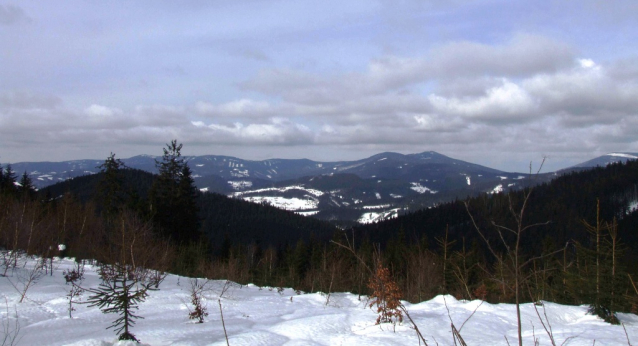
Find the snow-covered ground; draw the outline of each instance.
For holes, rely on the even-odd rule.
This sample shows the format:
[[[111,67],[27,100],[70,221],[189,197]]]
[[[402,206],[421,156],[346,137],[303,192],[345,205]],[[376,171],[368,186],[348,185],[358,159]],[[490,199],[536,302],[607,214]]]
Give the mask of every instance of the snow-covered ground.
[[[426,187],[417,182],[413,182],[409,184],[413,185],[409,188],[419,193],[420,194],[424,194],[425,192],[429,192],[433,194],[436,194],[437,192]]]
[[[351,293],[321,294],[305,294],[288,289],[259,288],[253,285],[242,286],[234,284],[219,298],[224,281],[211,282],[204,300],[210,314],[202,325],[188,320],[189,279],[170,275],[140,306],[138,314],[145,318],[138,320],[132,331],[144,345],[226,345],[218,301],[220,299],[230,345],[419,345],[417,336],[409,323],[375,325],[376,313],[366,306],[366,298]],[[27,291],[27,297],[23,303],[18,303],[20,296],[10,282],[20,287],[18,272],[13,272],[7,277],[0,277],[1,333],[8,327],[9,332],[15,331],[15,317],[17,313],[19,325],[19,345],[63,345],[86,346],[129,345],[123,342],[117,343],[115,332],[106,329],[117,316],[104,314],[96,307],[77,305],[72,319],[68,316],[66,295],[70,287],[66,285],[62,272],[74,265],[70,259],[56,260],[54,275],[43,277]],[[458,301],[450,296],[438,296],[431,300],[417,304],[404,303],[429,345],[453,345],[450,323],[451,318],[463,337],[468,345],[499,345],[516,344],[516,329],[515,306],[508,304],[490,304],[477,301]],[[546,313],[557,345],[583,346],[628,345],[627,337],[621,326],[613,326],[587,314],[585,306],[566,306],[545,302]],[[523,336],[525,345],[534,345],[534,337],[539,338],[539,345],[550,345],[549,340],[531,303],[522,306]],[[631,343],[638,344],[638,316],[631,314],[619,314],[620,321],[624,323]],[[94,267],[86,266],[84,285],[96,288],[99,281]]]
[[[243,197],[244,200],[255,203],[268,203],[268,204],[278,208],[290,211],[309,210],[317,208],[319,204],[317,200],[309,198],[305,199],[295,198],[287,198],[279,196],[249,196],[247,197]]]
[[[272,192],[277,192],[281,193],[286,192],[290,190],[300,190],[313,195],[314,196],[319,197],[324,194],[322,191],[314,189],[304,187],[303,185],[295,185],[291,186],[276,188],[266,188],[246,191],[236,192],[230,195],[232,197],[239,197],[245,195],[257,193]]]
[[[363,213],[357,221],[359,223],[364,224],[368,224],[385,220],[398,217],[399,208],[378,212],[369,212]],[[368,207],[364,207],[364,209],[372,209]]]

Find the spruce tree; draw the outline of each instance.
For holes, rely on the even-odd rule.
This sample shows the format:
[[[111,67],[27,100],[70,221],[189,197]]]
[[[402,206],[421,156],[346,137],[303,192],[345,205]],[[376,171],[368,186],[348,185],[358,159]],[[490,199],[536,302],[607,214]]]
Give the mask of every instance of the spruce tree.
[[[19,184],[18,190],[19,194],[25,198],[30,199],[34,197],[36,191],[35,187],[32,182],[31,178],[29,176],[25,170],[23,174],[21,177]]]
[[[152,282],[141,282],[136,278],[136,274],[133,267],[124,263],[117,263],[102,266],[99,273],[102,280],[98,288],[94,290],[89,290],[94,294],[88,298],[89,306],[96,306],[101,309],[103,313],[116,313],[120,316],[106,329],[114,328],[119,340],[129,340],[139,342],[135,335],[129,330],[135,323],[136,319],[143,318],[133,312],[138,309],[138,305],[147,298],[149,290],[154,290],[151,288]]]
[[[109,157],[99,166],[96,168],[100,168],[100,172],[103,176],[98,185],[98,190],[99,198],[108,222],[123,206],[126,199],[123,187],[123,176],[122,171],[125,167],[124,163],[119,159],[115,159],[115,153],[111,153]]]
[[[156,166],[159,172],[158,176],[154,182],[150,192],[150,211],[156,224],[163,234],[179,244],[184,244],[198,239],[198,214],[196,202],[197,192],[192,178],[190,169],[181,155],[182,144],[178,145],[175,139],[163,149],[164,154],[161,161],[156,160]]]
[[[7,195],[13,195],[17,192],[16,181],[17,183],[17,178],[9,163],[5,168],[2,175],[2,179],[0,179],[1,184],[0,187],[0,193]]]

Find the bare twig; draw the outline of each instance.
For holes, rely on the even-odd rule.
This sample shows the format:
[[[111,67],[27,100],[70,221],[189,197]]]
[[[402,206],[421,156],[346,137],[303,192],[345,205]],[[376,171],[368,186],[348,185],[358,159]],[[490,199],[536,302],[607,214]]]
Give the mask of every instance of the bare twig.
[[[11,285],[17,290],[20,295],[19,303],[22,303],[26,296],[28,289],[31,287],[44,275],[43,268],[45,268],[45,264],[46,259],[42,258],[37,258],[36,261],[31,269],[23,269],[27,272],[18,271],[17,273],[18,285],[10,280],[8,280]]]
[[[632,346],[626,329],[624,323],[621,323],[622,326],[626,337],[627,338],[627,342],[628,346]]]
[[[218,299],[218,302],[220,310],[220,314],[223,328],[225,337],[227,344],[227,346],[229,346],[229,342],[227,332],[225,327],[225,323],[223,315],[221,300],[222,299]]]
[[[504,334],[504,339],[505,339],[508,346],[511,346],[509,342],[509,341],[505,335]]]
[[[461,331],[465,324],[465,323],[471,319],[478,309],[484,302],[485,301],[481,301],[481,302],[473,311],[466,319],[462,324],[460,328],[459,327],[459,332]]]
[[[0,338],[0,346],[11,346],[16,345],[21,338],[21,336],[19,337],[21,327],[19,321],[19,317],[17,311],[17,309],[14,305],[14,318],[15,322],[11,324],[10,317],[9,305],[6,297],[5,296],[6,318],[2,319],[2,328]]]
[[[445,297],[443,297],[444,301],[444,304],[446,308],[448,317],[450,321],[453,338],[454,345],[456,345],[467,346],[460,333],[455,326],[451,317],[451,314],[446,301]],[[458,340],[458,345],[457,343]]]
[[[400,308],[411,323],[419,339],[419,343],[420,345],[421,341],[423,342],[425,346],[429,346],[428,345],[425,339],[418,328],[417,324],[415,323],[408,312],[408,311],[403,304],[402,305],[401,303]]]

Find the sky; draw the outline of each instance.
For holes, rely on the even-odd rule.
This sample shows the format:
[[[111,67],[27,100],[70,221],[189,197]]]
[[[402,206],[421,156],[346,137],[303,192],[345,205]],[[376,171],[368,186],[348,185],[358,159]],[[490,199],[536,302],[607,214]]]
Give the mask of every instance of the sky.
[[[140,154],[161,155],[163,146],[174,138],[183,144],[183,155],[226,155],[255,160],[275,158],[306,158],[319,161],[353,160],[388,151],[407,154],[434,150],[447,156],[508,171],[523,171],[547,158],[544,170],[558,170],[610,152],[638,152],[638,1],[560,0],[421,0],[281,1],[277,0],[96,1],[0,1],[0,162],[49,161],[105,158],[112,152],[122,159]]]

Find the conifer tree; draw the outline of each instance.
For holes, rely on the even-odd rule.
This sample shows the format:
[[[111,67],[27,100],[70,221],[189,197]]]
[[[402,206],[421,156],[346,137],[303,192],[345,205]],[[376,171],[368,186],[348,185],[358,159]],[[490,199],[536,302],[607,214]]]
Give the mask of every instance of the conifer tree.
[[[19,184],[18,190],[19,194],[25,198],[29,199],[34,197],[36,190],[31,179],[27,173],[26,170],[21,177]]]
[[[114,219],[119,227],[112,227],[109,241],[112,245],[105,252],[106,261],[100,265],[99,272],[101,282],[97,289],[86,289],[91,295],[86,302],[91,306],[96,306],[106,314],[114,313],[119,315],[107,329],[114,328],[120,340],[139,341],[129,329],[135,324],[135,320],[143,318],[135,313],[141,303],[147,298],[150,291],[156,290],[165,275],[145,267],[151,258],[160,263],[162,259],[156,258],[157,245],[150,235],[150,225],[141,221],[138,217],[125,210],[119,213]]]
[[[154,182],[150,192],[150,209],[154,219],[163,234],[179,244],[184,244],[198,239],[198,214],[196,203],[197,192],[192,178],[190,169],[181,155],[182,144],[178,145],[175,139],[163,149],[164,154],[161,161],[156,160],[156,164],[159,174]]]
[[[10,164],[5,167],[3,175],[1,180],[0,178],[0,192],[6,195],[15,195],[17,190],[16,186],[17,178]]]
[[[119,159],[115,159],[115,153],[111,153],[107,159],[98,167],[103,175],[103,177],[98,186],[98,191],[103,208],[108,221],[111,218],[122,208],[125,202],[125,196],[123,186],[123,176],[122,171],[125,167],[124,163]]]
[[[592,314],[596,315],[608,322],[617,324],[618,320],[615,316],[618,300],[622,297],[616,294],[621,283],[620,278],[625,276],[623,268],[618,262],[624,251],[624,247],[619,240],[616,221],[609,223],[600,219],[600,204],[598,200],[596,211],[596,223],[592,224],[582,221],[591,238],[591,244],[590,248],[584,244],[577,244],[578,255],[582,263],[580,273],[574,278],[575,282],[571,283],[572,293],[583,301],[590,304],[588,311]]]
[[[87,299],[91,306],[96,306],[100,308],[103,313],[116,313],[120,315],[112,324],[109,328],[114,328],[119,340],[125,340],[138,341],[129,329],[135,324],[135,320],[141,318],[133,312],[138,309],[138,305],[145,300],[148,295],[148,291],[153,289],[150,282],[140,282],[133,278],[135,275],[130,265],[118,263],[116,264],[103,266],[100,270],[100,276],[102,280],[97,290],[90,290],[94,294]]]

